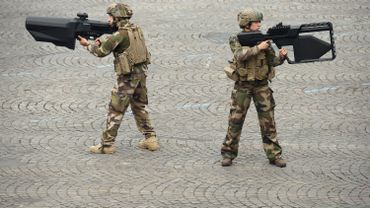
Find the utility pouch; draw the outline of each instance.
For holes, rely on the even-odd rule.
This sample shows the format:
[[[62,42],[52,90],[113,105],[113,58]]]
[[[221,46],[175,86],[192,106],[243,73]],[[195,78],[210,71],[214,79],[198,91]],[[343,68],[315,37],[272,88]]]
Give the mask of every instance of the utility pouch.
[[[248,71],[250,71],[246,68],[238,68],[237,70],[240,76],[243,77],[247,77],[248,75]]]
[[[132,66],[131,66],[126,53],[124,52],[120,54],[119,54],[117,58],[114,61],[114,65],[115,71],[118,77],[120,75],[125,75],[131,73],[131,70]]]
[[[227,67],[224,67],[224,72],[226,73],[227,77],[234,81],[238,81],[239,79],[239,75],[238,75],[236,70],[233,68],[229,66],[225,66]]]

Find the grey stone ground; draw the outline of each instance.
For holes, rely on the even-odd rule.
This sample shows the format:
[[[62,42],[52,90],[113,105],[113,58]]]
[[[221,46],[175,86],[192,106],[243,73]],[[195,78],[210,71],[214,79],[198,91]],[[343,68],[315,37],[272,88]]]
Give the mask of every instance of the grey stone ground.
[[[35,42],[24,28],[25,16],[45,16],[74,17],[78,11],[87,11],[92,19],[105,20],[105,8],[111,2],[104,0],[86,1],[0,0],[0,188],[0,207],[222,207],[370,207],[370,119],[370,34],[370,2],[366,0],[353,1],[349,0],[246,1],[236,0],[153,0],[129,1],[135,12],[134,21],[143,26],[153,58],[148,79],[151,118],[163,147],[157,152],[142,151],[136,147],[140,137],[131,114],[126,115],[117,140],[118,152],[114,155],[92,155],[86,151],[88,146],[98,142],[104,124],[106,109],[114,79],[111,56],[103,59],[95,58],[80,47],[73,51],[46,43]],[[255,110],[250,109],[243,131],[239,156],[231,168],[220,167],[220,146],[226,132],[229,99],[233,83],[225,77],[222,69],[231,55],[227,42],[228,36],[238,31],[236,12],[247,6],[252,6],[265,12],[265,28],[281,21],[290,24],[330,21],[334,23],[339,58],[331,62],[281,66],[272,86],[275,91],[277,126],[288,167],[281,169],[269,165],[263,152]]]

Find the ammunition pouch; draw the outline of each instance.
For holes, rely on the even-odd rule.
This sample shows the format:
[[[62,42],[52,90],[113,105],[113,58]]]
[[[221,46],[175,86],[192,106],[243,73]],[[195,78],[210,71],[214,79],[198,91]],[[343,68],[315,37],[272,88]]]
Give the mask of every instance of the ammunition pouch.
[[[256,68],[256,76],[255,76],[257,80],[261,80],[266,79],[268,78],[269,70],[269,66],[267,65],[263,65],[262,67]]]
[[[114,68],[117,76],[124,75],[131,73],[132,69],[132,66],[128,58],[127,53],[123,52],[118,55],[114,61]]]
[[[266,56],[264,52],[260,52],[260,53],[246,61],[238,64],[237,71],[240,76],[240,81],[244,81],[265,80],[270,78],[270,68],[267,61]]]
[[[253,70],[249,70],[246,68],[238,68],[237,71],[241,77],[247,77],[248,76],[248,72]]]
[[[240,77],[236,69],[236,68],[235,64],[230,64],[230,66],[228,66],[224,67],[224,72],[226,73],[227,77],[234,81],[239,81],[239,77]]]

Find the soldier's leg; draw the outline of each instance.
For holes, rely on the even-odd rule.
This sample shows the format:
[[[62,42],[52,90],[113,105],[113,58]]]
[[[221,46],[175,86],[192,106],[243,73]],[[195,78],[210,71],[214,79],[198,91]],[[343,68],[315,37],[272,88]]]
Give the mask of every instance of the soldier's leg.
[[[258,115],[261,133],[262,138],[263,142],[263,147],[268,159],[273,162],[277,157],[281,155],[282,149],[278,142],[275,122],[274,115],[275,102],[273,96],[273,91],[266,85],[264,86],[256,88],[253,98],[256,108]]]
[[[146,77],[141,77],[140,81],[135,90],[132,101],[130,99],[131,108],[133,112],[137,126],[138,130],[144,135],[144,139],[139,142],[139,147],[145,149],[147,149],[153,151],[157,150],[159,147],[155,132],[152,126],[146,106],[148,105],[148,101],[146,83]]]
[[[233,90],[231,98],[231,105],[229,117],[229,124],[226,137],[225,138],[221,150],[221,154],[223,158],[233,159],[237,157],[240,137],[247,112],[250,105],[251,99],[251,93],[248,91]]]
[[[154,136],[156,135],[151,123],[148,112],[146,109],[147,104],[148,106],[148,101],[146,83],[146,79],[144,76],[139,82],[137,86],[133,95],[133,99],[130,100],[131,108],[134,115],[138,130],[146,137],[144,138],[149,138],[150,136]]]
[[[93,153],[104,154],[111,154],[115,152],[115,148],[113,145],[115,141],[116,135],[117,137],[117,132],[123,118],[125,112],[129,104],[129,97],[127,93],[123,91],[123,87],[121,87],[125,84],[118,80],[117,84],[113,88],[111,92],[111,99],[108,107],[108,111],[105,129],[102,134],[101,143],[97,145],[89,147],[89,151]]]
[[[115,141],[119,127],[122,121],[124,114],[126,111],[134,92],[137,82],[129,80],[118,79],[117,83],[112,91],[111,102],[110,100],[106,123],[106,127],[102,135],[102,139],[101,143],[104,145],[112,145]]]

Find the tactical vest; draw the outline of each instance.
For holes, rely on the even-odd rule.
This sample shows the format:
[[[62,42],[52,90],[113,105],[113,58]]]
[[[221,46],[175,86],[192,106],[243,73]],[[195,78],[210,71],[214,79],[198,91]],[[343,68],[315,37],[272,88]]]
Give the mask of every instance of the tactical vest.
[[[118,75],[123,75],[131,73],[134,65],[145,63],[146,64],[150,64],[150,55],[145,44],[144,36],[142,30],[137,25],[128,24],[122,27],[119,27],[118,32],[128,31],[127,32],[129,40],[129,47],[121,53],[117,55],[115,63],[115,70]],[[117,62],[117,67],[116,65]]]
[[[251,56],[248,60],[244,61],[235,61],[236,69],[236,70],[240,76],[240,81],[248,81],[263,80],[267,80],[265,79],[271,80],[275,75],[275,70],[271,65],[269,66],[268,60],[266,56],[266,52],[264,51],[260,51],[257,55],[253,56]]]

